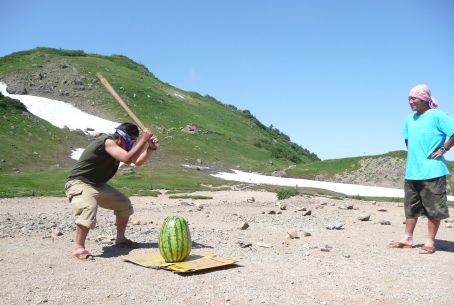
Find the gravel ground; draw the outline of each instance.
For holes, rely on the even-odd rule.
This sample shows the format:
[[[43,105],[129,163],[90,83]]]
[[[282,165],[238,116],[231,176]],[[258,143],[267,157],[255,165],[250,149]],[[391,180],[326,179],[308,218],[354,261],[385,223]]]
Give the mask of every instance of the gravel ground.
[[[197,194],[213,196],[211,200],[170,199],[164,194],[158,197],[132,197],[136,213],[132,216],[127,236],[140,243],[141,248],[133,250],[119,249],[113,246],[115,227],[111,211],[100,209],[98,213],[98,227],[90,232],[87,248],[95,255],[95,262],[80,261],[71,257],[74,228],[70,207],[65,198],[24,198],[0,199],[0,267],[4,275],[0,279],[0,304],[323,304],[327,305],[348,304],[454,304],[454,218],[442,222],[438,236],[438,251],[432,255],[420,255],[417,251],[426,238],[427,220],[421,219],[415,233],[416,249],[388,249],[386,243],[403,235],[403,208],[396,203],[378,203],[353,200],[338,200],[320,197],[295,197],[279,202],[274,193],[250,191],[223,191]],[[180,275],[164,270],[149,269],[122,261],[127,255],[157,251],[157,243],[160,226],[165,217],[174,214],[183,215],[189,221],[193,242],[193,254],[214,254],[239,260],[238,266],[190,275]],[[358,216],[369,213],[370,221],[359,221]],[[246,230],[240,229],[246,221],[249,226]],[[288,233],[297,234],[298,238],[290,238]]]

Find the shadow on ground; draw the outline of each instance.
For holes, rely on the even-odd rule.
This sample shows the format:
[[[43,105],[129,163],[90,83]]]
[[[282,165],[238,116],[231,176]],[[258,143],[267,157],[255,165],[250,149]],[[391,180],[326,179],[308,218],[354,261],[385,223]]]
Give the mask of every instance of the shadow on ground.
[[[101,255],[94,256],[97,257],[109,258],[127,255],[134,249],[124,248],[119,247],[115,245],[113,245],[103,246],[102,251],[103,251]],[[159,249],[159,244],[155,242],[153,243],[139,243],[139,248],[142,249]],[[214,248],[211,246],[199,243],[193,241],[192,244],[192,249]]]
[[[453,241],[443,240],[438,240],[437,238],[436,243],[437,252],[438,251],[449,252],[454,253],[454,243]]]

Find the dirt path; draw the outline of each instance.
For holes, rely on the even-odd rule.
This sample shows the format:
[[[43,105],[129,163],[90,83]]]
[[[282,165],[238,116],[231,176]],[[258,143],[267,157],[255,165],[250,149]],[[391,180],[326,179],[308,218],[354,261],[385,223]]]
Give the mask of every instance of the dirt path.
[[[3,275],[0,279],[0,304],[323,304],[327,305],[348,304],[454,304],[454,223],[443,222],[438,235],[438,251],[433,255],[419,255],[418,248],[401,250],[387,248],[385,244],[403,234],[403,208],[394,203],[379,203],[310,197],[292,198],[281,202],[287,204],[287,209],[281,211],[274,193],[243,191],[199,193],[212,196],[212,200],[169,199],[164,195],[157,198],[147,197],[132,197],[136,212],[131,219],[128,236],[141,243],[141,248],[130,251],[112,247],[115,229],[112,212],[100,209],[98,213],[98,228],[89,234],[88,247],[95,256],[95,262],[83,262],[70,257],[74,227],[70,207],[64,198],[38,198],[0,199],[0,265]],[[173,214],[183,215],[190,224],[195,254],[214,254],[239,260],[239,266],[215,271],[183,276],[168,271],[143,268],[123,261],[128,253],[156,252],[160,225],[165,217]],[[422,218],[416,229],[415,239],[418,245],[425,241],[427,220]],[[286,238],[288,229],[295,229],[299,236],[296,240]],[[358,215],[364,212],[371,212],[370,221],[358,221]],[[245,231],[239,228],[245,222],[250,225]],[[304,217],[303,207],[312,212]],[[379,224],[386,219],[391,225]],[[195,206],[200,203],[204,204],[201,210]],[[349,205],[353,205],[353,209],[343,209]],[[326,228],[338,226],[341,230]]]

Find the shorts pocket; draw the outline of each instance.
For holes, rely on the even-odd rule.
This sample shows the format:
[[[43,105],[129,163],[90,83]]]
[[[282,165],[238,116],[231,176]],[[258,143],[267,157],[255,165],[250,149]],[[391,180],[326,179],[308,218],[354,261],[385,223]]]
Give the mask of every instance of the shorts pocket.
[[[65,188],[65,193],[70,202],[72,201],[73,197],[80,195],[83,193],[83,186],[75,181],[70,181],[66,183]]]
[[[446,177],[442,177],[431,183],[429,188],[431,193],[437,195],[441,195],[446,193],[447,186]]]

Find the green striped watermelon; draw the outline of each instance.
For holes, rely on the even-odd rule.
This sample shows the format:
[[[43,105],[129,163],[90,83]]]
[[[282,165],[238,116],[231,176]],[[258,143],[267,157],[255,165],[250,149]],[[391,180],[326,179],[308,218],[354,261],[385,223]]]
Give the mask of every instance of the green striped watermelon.
[[[179,216],[170,216],[165,219],[160,231],[159,246],[160,253],[166,262],[170,263],[183,261],[184,259],[188,257],[191,251],[192,242],[188,225],[186,221],[183,217]]]

